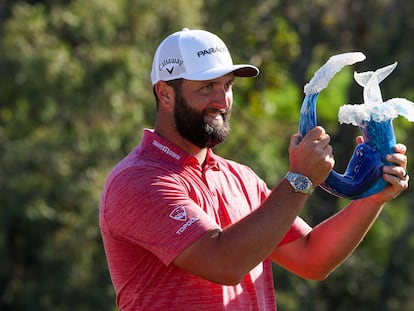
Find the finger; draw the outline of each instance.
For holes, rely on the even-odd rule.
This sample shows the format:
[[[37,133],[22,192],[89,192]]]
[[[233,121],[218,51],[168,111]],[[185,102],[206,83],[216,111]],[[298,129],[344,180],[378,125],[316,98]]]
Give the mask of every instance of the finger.
[[[405,179],[408,175],[408,173],[405,167],[404,166],[386,165],[383,168],[383,172],[386,174],[392,175],[400,179]]]
[[[335,159],[332,153],[333,152],[329,152],[326,154],[325,161],[328,161],[326,162],[330,163],[330,169],[333,169],[335,164]]]
[[[407,177],[408,175],[408,173],[405,167],[400,166],[396,166],[398,167],[395,167],[393,175],[394,175],[400,179],[403,179]]]
[[[394,146],[394,150],[398,153],[403,154],[405,154],[407,150],[407,147],[403,144],[399,143]]]
[[[400,192],[407,189],[408,187],[409,176],[408,175],[403,179],[401,179],[397,176],[388,174],[384,174],[384,180],[386,181],[395,187]]]
[[[316,126],[316,127],[309,131],[304,138],[304,140],[312,141],[319,140],[326,135],[327,135],[323,127],[319,126]]]
[[[359,144],[365,143],[364,142],[363,136],[357,136],[356,139],[356,143]]]
[[[404,154],[398,153],[394,153],[396,154],[391,154],[387,155],[386,160],[389,162],[396,164],[397,166],[401,166],[405,168],[407,165],[407,158]]]
[[[290,147],[295,147],[299,144],[301,140],[301,136],[299,134],[295,134],[291,136],[290,143]]]
[[[315,128],[311,131],[313,132],[308,132],[309,135],[306,136],[302,143],[306,145],[312,145],[317,148],[324,152],[326,148],[330,148],[330,137],[321,126],[320,128]]]

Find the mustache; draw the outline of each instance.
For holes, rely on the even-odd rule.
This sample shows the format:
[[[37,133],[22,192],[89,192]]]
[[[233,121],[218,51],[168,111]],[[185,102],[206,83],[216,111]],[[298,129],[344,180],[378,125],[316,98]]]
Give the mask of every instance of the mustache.
[[[227,109],[209,108],[205,108],[207,109],[204,109],[202,114],[203,116],[211,114],[220,114],[222,117],[224,121],[228,121],[230,117],[232,110],[231,108]]]

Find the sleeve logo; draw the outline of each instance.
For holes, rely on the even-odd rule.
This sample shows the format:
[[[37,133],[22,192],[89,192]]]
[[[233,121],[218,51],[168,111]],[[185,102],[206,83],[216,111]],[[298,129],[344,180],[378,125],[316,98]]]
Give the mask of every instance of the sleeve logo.
[[[187,213],[183,205],[176,207],[169,215],[169,217],[175,220],[180,221],[187,221]]]

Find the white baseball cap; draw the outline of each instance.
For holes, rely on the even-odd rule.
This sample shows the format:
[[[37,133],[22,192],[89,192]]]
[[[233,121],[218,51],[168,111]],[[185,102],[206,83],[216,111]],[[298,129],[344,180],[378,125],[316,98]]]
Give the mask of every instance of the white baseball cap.
[[[159,81],[168,81],[181,78],[200,81],[214,79],[222,76],[231,72],[240,77],[254,77],[258,75],[259,71],[257,67],[251,65],[245,64],[234,65],[230,54],[224,42],[216,35],[207,31],[201,30],[190,30],[185,28],[181,31],[175,32],[162,41],[158,47],[154,57],[151,74],[151,79],[153,86]]]

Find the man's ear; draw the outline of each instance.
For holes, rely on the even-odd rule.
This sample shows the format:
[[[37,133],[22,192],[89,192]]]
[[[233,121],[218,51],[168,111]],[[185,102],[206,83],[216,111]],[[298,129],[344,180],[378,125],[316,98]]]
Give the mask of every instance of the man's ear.
[[[159,105],[172,107],[173,103],[174,103],[175,95],[174,89],[164,81],[159,81],[155,86],[155,91],[159,100]]]

